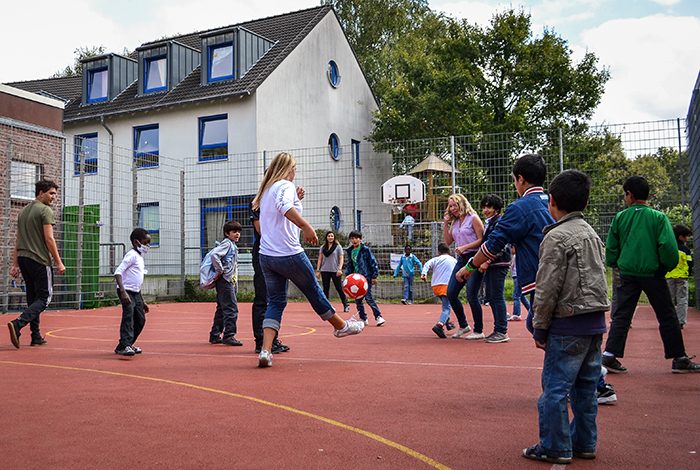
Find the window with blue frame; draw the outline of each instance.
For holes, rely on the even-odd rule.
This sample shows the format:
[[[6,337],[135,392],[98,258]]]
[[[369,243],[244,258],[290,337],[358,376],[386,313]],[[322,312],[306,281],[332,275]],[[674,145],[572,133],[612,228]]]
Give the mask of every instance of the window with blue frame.
[[[227,114],[199,118],[199,161],[206,161],[226,159],[228,156],[228,125]]]
[[[159,124],[134,127],[134,159],[137,168],[141,168],[154,167],[159,165]]]
[[[77,135],[74,139],[74,175],[76,176],[80,175],[80,162],[82,161],[84,174],[93,174],[97,173],[98,161],[98,133],[91,133],[89,134]]]
[[[104,68],[100,69],[88,70],[88,85],[87,95],[88,93],[87,102],[90,103],[104,101],[108,99],[108,68]]]
[[[333,159],[337,161],[340,157],[341,150],[340,149],[340,141],[338,136],[333,132],[329,137],[328,142],[328,146],[330,155]]]
[[[338,232],[341,230],[342,226],[341,212],[339,207],[333,206],[330,213],[330,224],[332,231]]]
[[[161,91],[167,89],[167,58],[164,56],[144,59],[144,91],[145,93]]]
[[[249,205],[255,195],[244,195],[242,196],[231,196],[200,199],[200,248],[202,258],[215,246],[217,241],[221,241],[223,237],[222,227],[226,221],[235,220],[241,223],[242,227],[241,238],[237,244],[239,248],[253,247],[253,227],[250,221],[250,212]]]
[[[361,167],[360,150],[360,141],[354,140],[354,138],[351,142],[352,153],[355,167]]]
[[[141,203],[137,205],[138,217],[138,225],[149,233],[151,240],[150,247],[156,247],[160,246],[160,219],[159,202],[150,202],[148,203]]]
[[[340,83],[341,77],[338,66],[337,66],[336,62],[331,60],[328,65],[327,75],[330,83],[333,88],[337,88]]]
[[[232,43],[225,43],[208,47],[208,82],[212,82],[230,79],[234,79],[234,51]]]

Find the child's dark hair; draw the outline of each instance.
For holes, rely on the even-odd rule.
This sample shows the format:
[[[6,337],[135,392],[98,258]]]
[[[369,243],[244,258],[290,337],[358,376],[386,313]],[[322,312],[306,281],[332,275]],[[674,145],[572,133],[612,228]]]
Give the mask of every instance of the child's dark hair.
[[[536,186],[541,186],[544,182],[546,175],[546,166],[543,157],[537,154],[526,154],[518,159],[515,163],[512,172],[515,177],[522,176],[526,182]]]
[[[681,224],[677,224],[673,226],[673,231],[676,238],[677,239],[682,236],[690,236],[692,235],[692,231],[686,226]]]
[[[494,194],[487,194],[481,199],[480,204],[481,209],[485,207],[490,207],[500,213],[503,207],[503,201],[498,195]]]
[[[358,238],[362,239],[362,234],[360,231],[354,230],[349,233],[348,238]]]
[[[139,242],[145,238],[148,234],[147,230],[146,230],[142,228],[136,228],[131,232],[130,236],[130,240],[132,244],[133,245],[135,241],[139,241]]]
[[[241,224],[235,221],[228,221],[223,225],[223,230],[224,236],[229,235],[227,234],[233,231],[234,232],[241,232],[242,228]]]
[[[591,178],[586,174],[578,170],[565,170],[556,176],[549,185],[549,193],[556,203],[557,208],[568,213],[578,211],[583,211],[587,205],[590,192],[591,182]]]
[[[443,243],[439,243],[437,249],[439,254],[446,254],[450,252],[449,246],[447,244]]]
[[[406,244],[404,248],[404,250],[409,249],[407,250],[412,250],[412,248],[410,244]]]
[[[623,190],[626,192],[630,192],[635,200],[640,200],[644,201],[648,199],[649,194],[650,190],[649,185],[646,179],[641,176],[635,175],[627,178],[623,184]]]
[[[59,189],[58,185],[54,181],[50,180],[43,179],[35,182],[35,196],[38,196],[42,192],[47,192],[53,188],[57,190]]]

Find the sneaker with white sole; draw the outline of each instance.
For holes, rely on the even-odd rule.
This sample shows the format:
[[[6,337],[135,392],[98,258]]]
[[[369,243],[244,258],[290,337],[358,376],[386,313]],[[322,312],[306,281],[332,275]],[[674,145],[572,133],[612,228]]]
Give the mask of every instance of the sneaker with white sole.
[[[364,328],[365,322],[352,319],[345,320],[345,325],[342,329],[333,331],[334,337],[341,338],[347,336],[359,334]]]
[[[484,339],[485,337],[484,333],[482,333],[472,332],[472,333],[468,335],[463,339],[470,340],[477,340]]]
[[[379,327],[383,325],[386,321],[382,316],[380,316],[376,318],[376,326]]]
[[[466,327],[462,328],[458,328],[457,330],[452,336],[453,339],[457,339],[462,338],[468,333],[471,331],[471,328],[468,324]]]
[[[506,334],[498,332],[493,332],[492,334],[485,338],[485,342],[490,343],[500,343],[507,342],[511,339]]]
[[[611,384],[606,383],[603,388],[596,391],[597,403],[600,404],[605,404],[609,405],[614,404],[617,400],[616,392]]]
[[[271,367],[272,365],[272,356],[271,352],[264,349],[260,351],[259,356],[258,367],[260,368]]]

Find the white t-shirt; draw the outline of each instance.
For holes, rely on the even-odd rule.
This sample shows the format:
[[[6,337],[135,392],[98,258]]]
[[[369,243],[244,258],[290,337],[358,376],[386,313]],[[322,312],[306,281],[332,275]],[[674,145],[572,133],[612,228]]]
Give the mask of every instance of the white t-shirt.
[[[455,258],[449,254],[445,254],[432,258],[425,263],[421,274],[426,276],[432,267],[433,273],[431,282],[431,286],[444,285],[448,284],[453,270],[457,262]]]
[[[261,235],[260,254],[278,257],[295,255],[304,251],[299,240],[300,229],[284,216],[292,207],[302,214],[302,205],[297,195],[295,185],[289,180],[280,180],[272,185],[262,196],[260,203],[260,223]]]
[[[144,258],[138,253],[135,250],[131,249],[125,255],[121,263],[116,269],[114,275],[119,274],[122,276],[122,280],[125,290],[136,292],[140,292],[146,272],[145,267]]]

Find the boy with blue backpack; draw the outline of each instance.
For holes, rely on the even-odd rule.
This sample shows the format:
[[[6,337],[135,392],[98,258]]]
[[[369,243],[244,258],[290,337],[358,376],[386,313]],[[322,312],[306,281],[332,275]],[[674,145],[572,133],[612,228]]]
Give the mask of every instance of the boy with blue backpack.
[[[223,225],[224,240],[208,253],[202,263],[200,270],[200,285],[204,288],[215,288],[217,293],[217,304],[209,339],[210,344],[223,344],[233,346],[242,346],[243,343],[236,339],[238,311],[237,300],[237,266],[238,250],[236,243],[240,238],[242,227],[240,223],[233,221],[228,221]]]

